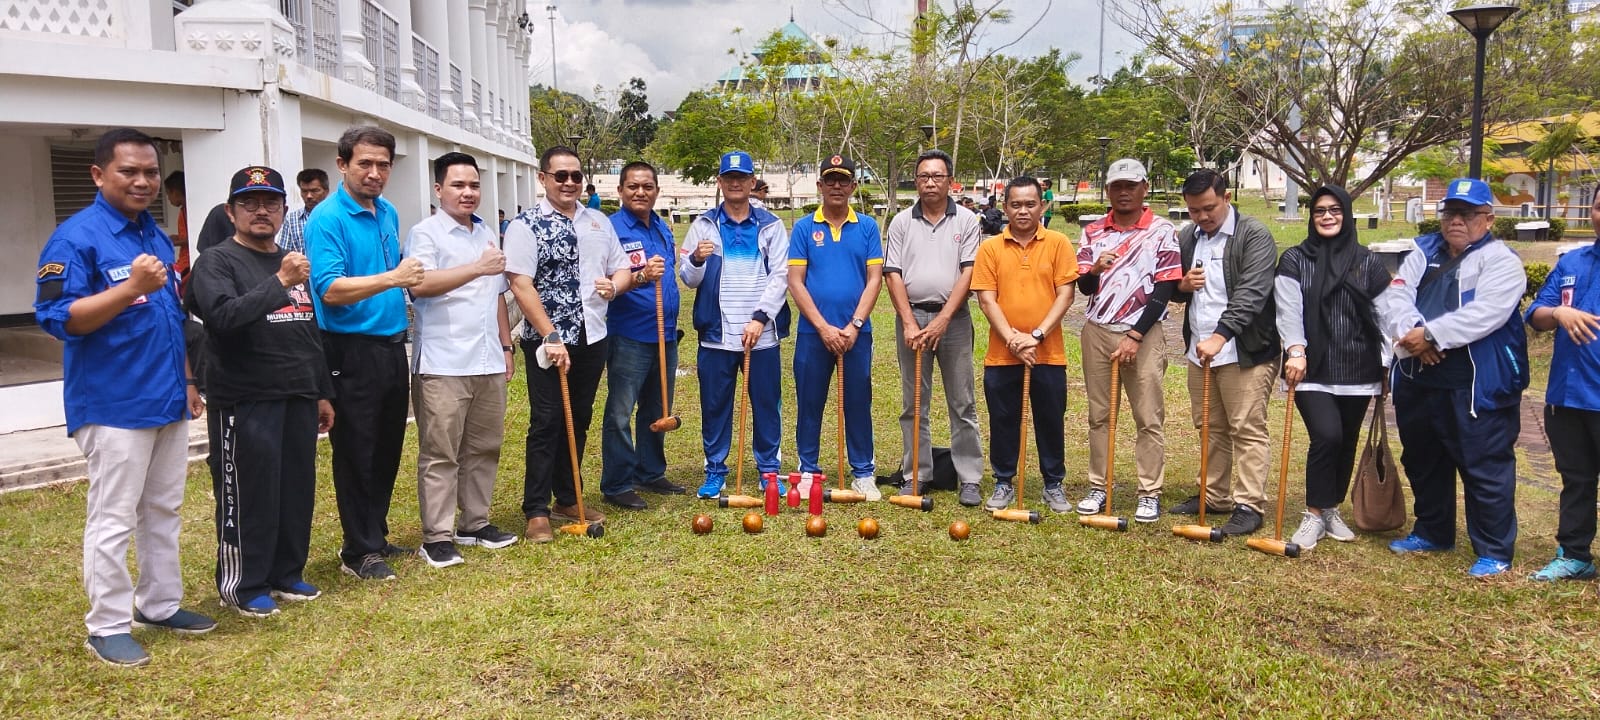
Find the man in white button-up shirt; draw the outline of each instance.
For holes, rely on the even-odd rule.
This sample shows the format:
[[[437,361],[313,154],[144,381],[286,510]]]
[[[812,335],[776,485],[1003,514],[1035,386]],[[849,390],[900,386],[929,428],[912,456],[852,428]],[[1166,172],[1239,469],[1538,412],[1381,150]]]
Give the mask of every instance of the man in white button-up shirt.
[[[498,234],[474,213],[480,200],[480,173],[473,156],[451,151],[433,161],[438,211],[411,228],[404,255],[422,263],[425,279],[413,289],[415,339],[412,358],[413,399],[419,436],[418,491],[423,541],[418,553],[431,567],[442,568],[463,562],[455,543],[497,548],[513,544],[518,538],[489,524],[488,515],[502,442],[507,381],[513,373],[510,331],[506,303],[505,257],[498,246]]]

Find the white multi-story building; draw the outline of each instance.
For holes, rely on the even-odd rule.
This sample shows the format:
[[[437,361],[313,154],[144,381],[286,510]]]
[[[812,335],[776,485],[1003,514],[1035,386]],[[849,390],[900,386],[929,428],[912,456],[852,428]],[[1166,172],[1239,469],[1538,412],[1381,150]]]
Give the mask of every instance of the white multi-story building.
[[[322,168],[336,184],[335,144],[342,131],[354,124],[377,124],[395,133],[398,152],[385,196],[397,206],[403,229],[427,215],[432,200],[430,159],[453,149],[474,154],[483,169],[485,219],[533,204],[536,165],[528,134],[528,50],[532,37],[524,0],[0,0],[0,168],[0,256],[7,258],[0,266],[0,433],[61,424],[59,342],[41,342],[32,318],[35,258],[57,224],[92,201],[96,190],[88,174],[94,139],[108,127],[133,126],[158,138],[164,172],[185,171],[191,242],[208,210],[224,199],[230,175],[247,164],[268,164],[290,179],[302,168]],[[176,229],[177,209],[161,205],[151,209],[169,231]]]

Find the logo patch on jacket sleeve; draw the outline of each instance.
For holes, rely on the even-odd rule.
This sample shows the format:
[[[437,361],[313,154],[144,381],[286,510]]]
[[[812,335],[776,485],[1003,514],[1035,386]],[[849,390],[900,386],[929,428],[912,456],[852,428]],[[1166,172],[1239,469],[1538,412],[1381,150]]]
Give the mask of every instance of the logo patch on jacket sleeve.
[[[44,280],[53,276],[58,277],[64,274],[65,266],[60,263],[47,263],[39,268],[37,276],[38,280]]]

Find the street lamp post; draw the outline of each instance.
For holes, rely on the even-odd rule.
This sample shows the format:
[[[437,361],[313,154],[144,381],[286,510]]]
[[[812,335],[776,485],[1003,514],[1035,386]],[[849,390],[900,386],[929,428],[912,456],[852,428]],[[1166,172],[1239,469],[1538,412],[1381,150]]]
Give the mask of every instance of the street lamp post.
[[[548,4],[545,8],[547,12],[547,16],[550,22],[551,65],[552,83],[551,90],[558,90],[557,81],[556,58],[555,31],[555,23],[557,8],[555,4]]]
[[[1476,41],[1476,53],[1471,126],[1469,178],[1482,179],[1483,112],[1484,80],[1487,42],[1490,36],[1502,23],[1518,11],[1518,7],[1513,5],[1484,4],[1464,7],[1449,11],[1450,15],[1473,35]]]
[[[1106,202],[1108,196],[1106,191],[1105,182],[1107,167],[1107,149],[1113,138],[1105,136],[1097,137],[1097,142],[1100,148],[1100,161],[1099,165],[1100,183],[1100,187],[1102,198],[1102,203]]]

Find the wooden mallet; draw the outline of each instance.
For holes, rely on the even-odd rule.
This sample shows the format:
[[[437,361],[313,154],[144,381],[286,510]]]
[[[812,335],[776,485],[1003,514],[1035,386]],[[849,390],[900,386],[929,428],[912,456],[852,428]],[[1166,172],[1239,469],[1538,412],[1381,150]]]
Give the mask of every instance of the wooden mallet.
[[[742,494],[743,459],[747,436],[747,424],[749,408],[748,392],[751,352],[746,347],[743,358],[743,373],[740,390],[740,410],[738,446],[736,450],[736,483],[735,494],[718,498],[718,507],[751,508],[760,508],[763,503],[761,499]]]
[[[919,477],[919,449],[921,414],[921,394],[922,352],[918,348],[915,352],[913,388],[913,428],[911,446],[911,479],[912,493],[908,495],[894,495],[889,498],[889,502],[898,506],[916,509],[926,512],[931,511],[933,505],[931,497],[920,496]]]
[[[1118,415],[1120,408],[1119,361],[1113,358],[1111,362],[1110,373],[1111,404],[1108,428],[1105,471],[1106,497],[1100,512],[1092,515],[1080,515],[1078,519],[1080,525],[1115,531],[1126,531],[1128,527],[1127,518],[1111,515],[1114,483],[1115,441]]]
[[[583,491],[580,476],[580,470],[567,374],[567,368],[563,367],[559,370],[560,387],[565,418],[573,485],[576,498],[579,521],[560,526],[560,532],[571,535],[584,536],[597,539],[602,537],[604,533],[603,523],[588,523],[583,501]]]
[[[1299,558],[1302,549],[1297,543],[1282,541],[1284,507],[1286,503],[1286,489],[1292,439],[1295,385],[1290,384],[1287,391],[1283,443],[1281,455],[1278,500],[1275,522],[1274,535],[1272,539],[1258,538],[1249,538],[1245,544],[1250,548],[1264,553],[1292,558]]]
[[[1032,366],[1026,364],[1022,388],[1022,408],[1019,453],[1014,481],[1015,487],[1016,507],[1012,508],[995,510],[991,512],[993,518],[1000,520],[1038,524],[1044,519],[1038,512],[1023,509],[1023,482],[1025,478],[1031,401],[1030,395],[1031,373]]]
[[[1212,370],[1209,359],[1203,362],[1201,416],[1199,503],[1197,524],[1174,525],[1172,530],[1175,535],[1197,541],[1222,542],[1223,536],[1220,529],[1208,527],[1205,522],[1205,515],[1208,502],[1207,488],[1209,442],[1210,394],[1212,378]]]
[[[681,427],[681,419],[671,412],[670,397],[668,389],[669,371],[666,365],[666,342],[664,324],[663,278],[657,280],[655,290],[656,321],[658,332],[658,362],[660,366],[660,380],[663,417],[651,423],[649,428],[652,432],[663,433],[672,431]]]
[[[845,438],[844,389],[844,355],[837,355],[837,426],[836,439],[838,463],[837,489],[824,489],[822,495],[824,502],[837,503],[858,503],[866,500],[865,494],[848,488],[845,483],[847,456]]]

